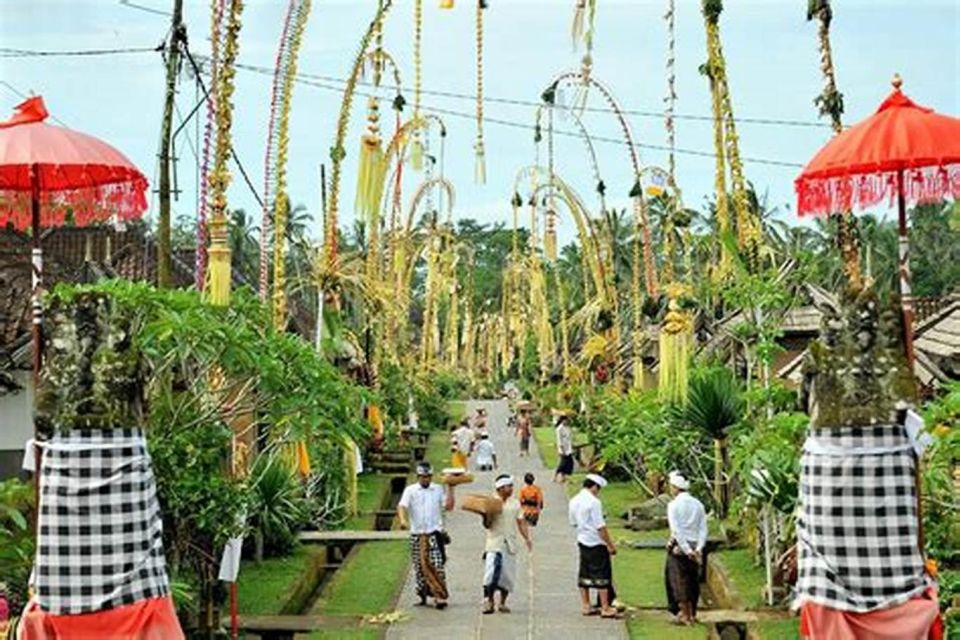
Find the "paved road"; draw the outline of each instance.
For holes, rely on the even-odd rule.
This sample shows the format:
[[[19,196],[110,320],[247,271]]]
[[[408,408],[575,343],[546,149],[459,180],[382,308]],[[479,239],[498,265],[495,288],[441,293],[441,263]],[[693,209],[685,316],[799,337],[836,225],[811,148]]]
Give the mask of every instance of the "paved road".
[[[576,584],[577,560],[574,534],[567,521],[567,500],[562,488],[552,483],[552,471],[544,468],[532,441],[530,458],[520,458],[516,438],[506,427],[508,409],[505,402],[469,402],[471,411],[478,406],[486,406],[489,416],[488,423],[497,451],[501,470],[520,478],[528,471],[533,472],[545,493],[546,508],[534,533],[534,551],[529,557],[524,549],[519,552],[517,592],[508,599],[513,613],[481,615],[482,587],[482,552],[484,533],[478,516],[457,509],[447,516],[447,528],[454,542],[448,549],[447,577],[451,596],[451,606],[445,611],[412,606],[416,598],[411,574],[397,607],[411,614],[411,620],[390,627],[387,640],[410,640],[428,638],[460,638],[508,640],[555,639],[559,638],[621,640],[628,636],[623,622],[581,616]],[[474,473],[477,482],[456,488],[459,493],[492,491],[494,472]],[[436,469],[447,466],[448,461],[432,461]]]

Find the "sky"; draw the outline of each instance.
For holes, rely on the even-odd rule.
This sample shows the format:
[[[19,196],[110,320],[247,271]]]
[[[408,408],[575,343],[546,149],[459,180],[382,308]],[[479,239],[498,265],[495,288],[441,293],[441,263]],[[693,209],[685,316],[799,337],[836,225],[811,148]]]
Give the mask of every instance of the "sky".
[[[727,0],[720,24],[729,81],[747,179],[792,221],[793,181],[803,165],[832,134],[812,103],[822,87],[815,23],[806,22],[806,0]],[[454,10],[439,10],[437,0],[423,0],[423,89],[468,96],[464,98],[424,94],[423,110],[440,109],[448,130],[444,148],[444,173],[456,189],[455,217],[509,223],[514,176],[538,157],[533,138],[534,104],[485,103],[487,183],[474,184],[475,88],[474,3],[456,0]],[[839,88],[845,99],[845,123],[853,123],[871,114],[889,91],[893,73],[903,75],[905,92],[918,102],[950,115],[960,115],[960,0],[835,0],[832,42]],[[11,111],[24,94],[42,94],[51,113],[64,125],[104,138],[127,155],[155,184],[165,71],[161,55],[153,52],[106,56],[16,57],[0,51],[0,114]],[[666,0],[598,0],[593,75],[611,90],[628,117],[643,165],[666,165],[663,97],[666,91]],[[155,46],[166,37],[172,0],[0,0],[0,48],[54,51]],[[582,49],[574,49],[570,34],[574,0],[490,0],[485,16],[485,96],[534,103],[556,74],[579,68]],[[677,152],[677,179],[687,206],[700,207],[712,192],[714,164],[713,151],[709,90],[697,67],[705,60],[705,38],[699,0],[676,0],[676,59],[677,105],[676,138]],[[319,165],[328,161],[343,93],[299,83],[294,89],[290,139],[289,194],[315,215],[320,211]],[[342,87],[363,32],[375,12],[376,0],[314,0],[299,60],[299,72],[329,77],[325,84]],[[241,69],[237,73],[233,137],[236,151],[258,191],[262,191],[271,81],[270,75]],[[593,137],[609,202],[625,207],[632,182],[631,166],[615,116],[601,110],[584,114],[584,124]],[[239,63],[272,69],[287,1],[248,0],[243,15]],[[386,22],[384,45],[400,65],[404,96],[412,103],[413,0],[395,0]],[[593,206],[598,206],[588,155],[581,139],[557,135],[555,143],[555,170]],[[193,217],[196,211],[198,119],[193,119],[177,140],[179,195],[173,215]],[[341,213],[341,225],[351,225],[357,159],[367,100],[356,99],[347,138]],[[191,51],[209,53],[209,1],[183,0]],[[259,216],[259,206],[238,174],[229,192],[229,204]],[[180,79],[177,108],[185,117],[197,102],[195,83],[185,72]],[[393,130],[392,90],[385,89],[381,112],[384,129]],[[408,173],[404,185],[407,202],[423,175]],[[571,220],[560,221],[561,242],[576,233]],[[573,120],[556,119],[556,130],[575,130]],[[589,97],[591,108],[606,106],[595,91]],[[763,123],[756,120],[795,121],[797,125]],[[156,195],[151,195],[150,217],[156,216]],[[546,144],[541,144],[539,159],[546,162]],[[528,128],[504,125],[491,120],[505,120]]]

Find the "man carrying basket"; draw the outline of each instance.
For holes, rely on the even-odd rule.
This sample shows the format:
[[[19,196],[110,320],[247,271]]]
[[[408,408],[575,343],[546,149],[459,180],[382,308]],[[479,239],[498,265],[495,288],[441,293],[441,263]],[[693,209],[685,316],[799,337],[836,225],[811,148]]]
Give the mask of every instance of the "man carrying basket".
[[[454,495],[452,483],[445,490],[432,482],[433,472],[430,463],[423,461],[416,466],[417,482],[406,487],[398,504],[398,515],[401,528],[410,530],[411,556],[416,576],[417,593],[420,606],[426,606],[428,596],[434,598],[436,608],[441,610],[447,607],[448,592],[445,574],[446,553],[444,548],[450,540],[443,528],[443,512],[454,509]]]

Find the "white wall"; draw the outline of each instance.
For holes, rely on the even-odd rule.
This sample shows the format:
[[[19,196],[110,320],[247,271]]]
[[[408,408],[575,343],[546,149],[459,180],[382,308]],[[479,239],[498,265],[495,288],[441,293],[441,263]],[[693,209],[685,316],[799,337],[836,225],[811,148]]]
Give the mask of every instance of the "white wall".
[[[0,451],[22,451],[26,440],[32,436],[33,431],[32,408],[32,385],[30,372],[15,372],[12,377],[25,389],[16,393],[0,396]]]

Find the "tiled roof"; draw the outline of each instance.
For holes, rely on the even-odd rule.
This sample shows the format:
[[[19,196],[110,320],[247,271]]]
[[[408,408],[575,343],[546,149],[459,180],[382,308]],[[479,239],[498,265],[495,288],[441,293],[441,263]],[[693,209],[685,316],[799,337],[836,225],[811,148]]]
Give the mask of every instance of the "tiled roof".
[[[44,283],[46,287],[62,282],[82,282],[93,281],[102,277],[120,277],[133,280],[154,280],[156,271],[156,250],[154,241],[145,234],[142,226],[137,225],[121,231],[108,227],[65,227],[44,231],[42,238],[44,261]],[[0,299],[0,358],[24,367],[26,363],[12,354],[23,354],[22,344],[29,335],[30,322],[31,270],[30,264],[31,242],[30,236],[3,228],[0,232]],[[174,286],[188,286],[193,283],[192,252],[189,261],[174,260]]]

